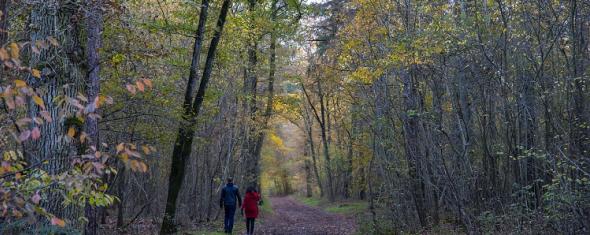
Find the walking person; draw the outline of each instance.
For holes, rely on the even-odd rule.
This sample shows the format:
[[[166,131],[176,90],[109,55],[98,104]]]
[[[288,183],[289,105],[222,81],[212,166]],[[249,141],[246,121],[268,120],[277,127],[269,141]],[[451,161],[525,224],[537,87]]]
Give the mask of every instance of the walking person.
[[[236,208],[236,202],[238,207],[242,207],[242,202],[238,187],[233,184],[233,178],[229,177],[225,186],[221,191],[220,204],[220,208],[225,208],[224,227],[224,232],[230,234],[232,233]]]
[[[254,227],[255,221],[258,215],[259,210],[258,206],[260,199],[260,195],[253,186],[248,187],[244,198],[244,202],[242,206],[242,213],[245,214],[246,219],[247,235],[254,235]]]

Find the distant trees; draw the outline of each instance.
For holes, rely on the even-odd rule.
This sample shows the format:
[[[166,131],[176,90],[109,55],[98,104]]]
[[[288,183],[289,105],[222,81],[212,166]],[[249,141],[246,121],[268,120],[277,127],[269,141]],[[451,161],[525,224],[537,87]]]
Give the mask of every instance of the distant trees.
[[[553,3],[522,1],[508,3],[501,1],[467,2],[396,2],[372,1],[331,1],[332,9],[338,17],[320,23],[323,29],[330,29],[329,25],[338,25],[338,30],[315,32],[310,37],[327,36],[313,42],[317,49],[309,66],[316,72],[306,74],[302,83],[307,86],[331,87],[340,91],[328,99],[340,102],[325,109],[331,115],[310,129],[330,130],[328,136],[337,145],[320,151],[336,157],[322,163],[327,169],[330,164],[334,181],[351,181],[356,185],[348,190],[346,184],[335,184],[337,197],[343,197],[350,191],[359,198],[366,188],[376,187],[368,197],[382,207],[378,212],[396,221],[387,226],[375,224],[375,232],[437,225],[450,216],[459,219],[468,233],[487,231],[505,232],[509,229],[528,231],[542,228],[557,232],[573,233],[588,230],[587,215],[575,211],[588,211],[588,166],[585,151],[588,130],[587,107],[588,92],[582,92],[588,79],[589,46],[586,42],[587,20],[590,8],[579,1]],[[318,107],[328,102],[321,99],[325,91],[307,89],[302,99]],[[346,161],[352,155],[352,178],[348,177]],[[354,139],[351,155],[342,144]],[[518,217],[520,222],[509,222],[502,216]],[[567,200],[576,200],[576,207],[567,206]],[[534,227],[525,226],[526,221],[533,221]],[[493,227],[494,222],[503,224],[503,228]],[[339,135],[344,131],[352,136]],[[374,179],[371,185],[365,178]]]

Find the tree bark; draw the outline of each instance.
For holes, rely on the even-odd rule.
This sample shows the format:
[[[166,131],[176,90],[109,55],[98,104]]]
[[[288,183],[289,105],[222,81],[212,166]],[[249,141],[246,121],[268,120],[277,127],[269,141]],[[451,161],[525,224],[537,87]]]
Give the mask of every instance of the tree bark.
[[[69,105],[61,106],[52,101],[59,96],[75,97],[83,88],[85,76],[84,71],[84,53],[80,43],[79,31],[81,27],[74,16],[79,8],[77,4],[70,2],[65,2],[54,0],[32,3],[27,28],[30,41],[45,40],[49,37],[55,38],[59,43],[60,50],[56,50],[52,48],[40,48],[38,53],[30,51],[29,66],[41,71],[41,78],[28,77],[27,84],[43,92],[40,96],[44,100],[46,110],[53,121],[41,125],[41,137],[37,140],[27,143],[28,153],[25,157],[30,164],[47,161],[47,165],[43,163],[42,168],[50,174],[58,174],[71,168],[71,163],[66,156],[77,153],[76,146],[63,137],[67,130],[64,120],[74,118],[74,107]],[[49,190],[48,199],[42,202],[44,208],[49,212],[60,218],[72,219],[74,221],[83,214],[81,209],[73,206],[63,207],[62,202],[62,195],[56,190]],[[28,112],[29,117],[37,117],[40,111],[31,99]],[[75,126],[79,132],[84,126]],[[64,87],[65,83],[70,85]]]
[[[258,177],[259,165],[256,153],[257,149],[258,139],[262,135],[261,131],[261,127],[257,126],[258,122],[257,111],[257,94],[258,78],[257,74],[258,54],[258,40],[257,36],[254,32],[256,27],[254,13],[256,9],[256,0],[248,0],[248,12],[250,15],[249,24],[249,29],[250,31],[247,48],[247,55],[248,63],[245,71],[244,90],[245,99],[244,110],[249,118],[249,122],[246,123],[246,133],[242,151],[242,157],[245,161],[244,183],[248,186],[258,187]]]
[[[8,34],[9,22],[8,20],[9,14],[8,10],[10,6],[11,1],[9,0],[0,0],[0,13],[1,11],[0,20],[0,47],[4,46],[7,43],[8,39]]]
[[[191,154],[193,138],[196,130],[197,119],[201,107],[204,101],[204,96],[212,73],[217,47],[221,38],[227,15],[231,4],[231,0],[224,0],[222,4],[221,11],[216,25],[215,32],[211,41],[207,56],[202,78],[197,92],[192,105],[191,114],[188,118],[187,122],[187,126],[179,128],[179,132],[175,144],[173,152],[171,170],[169,178],[168,193],[164,219],[160,230],[160,234],[170,234],[175,232],[175,221],[177,198],[181,188],[184,175],[184,171],[187,159]]]
[[[89,113],[97,113],[97,103],[100,90],[100,58],[99,51],[101,47],[101,37],[103,21],[102,10],[102,0],[86,0],[86,8],[85,21],[87,33],[86,52],[86,56],[88,68],[86,82],[86,97],[91,104],[88,106],[94,108],[89,110]],[[100,145],[99,140],[98,120],[90,115],[86,117],[85,126],[85,131],[88,137],[87,143],[90,147],[90,151],[97,151]],[[85,217],[89,220],[85,227],[85,234],[92,235],[97,234],[98,224],[97,211],[95,207],[87,203],[85,210]]]

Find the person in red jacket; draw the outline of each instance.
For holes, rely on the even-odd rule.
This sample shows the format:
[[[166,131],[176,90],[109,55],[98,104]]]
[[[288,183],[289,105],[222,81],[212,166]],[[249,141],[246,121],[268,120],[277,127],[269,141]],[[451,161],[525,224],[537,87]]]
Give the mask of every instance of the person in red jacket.
[[[254,187],[251,186],[247,188],[245,196],[243,201],[242,208],[242,213],[244,213],[246,218],[247,231],[247,235],[253,235],[255,219],[257,218],[259,210],[258,205],[260,200],[260,196],[259,194]]]

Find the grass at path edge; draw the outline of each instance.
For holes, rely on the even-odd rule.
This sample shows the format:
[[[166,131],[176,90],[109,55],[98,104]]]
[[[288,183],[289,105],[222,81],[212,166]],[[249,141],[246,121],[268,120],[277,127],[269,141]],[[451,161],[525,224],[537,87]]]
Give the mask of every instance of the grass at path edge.
[[[314,207],[318,207],[329,213],[342,214],[356,214],[366,212],[368,209],[368,203],[364,201],[346,201],[328,202],[327,200],[315,197],[294,196],[295,199],[305,205]]]

